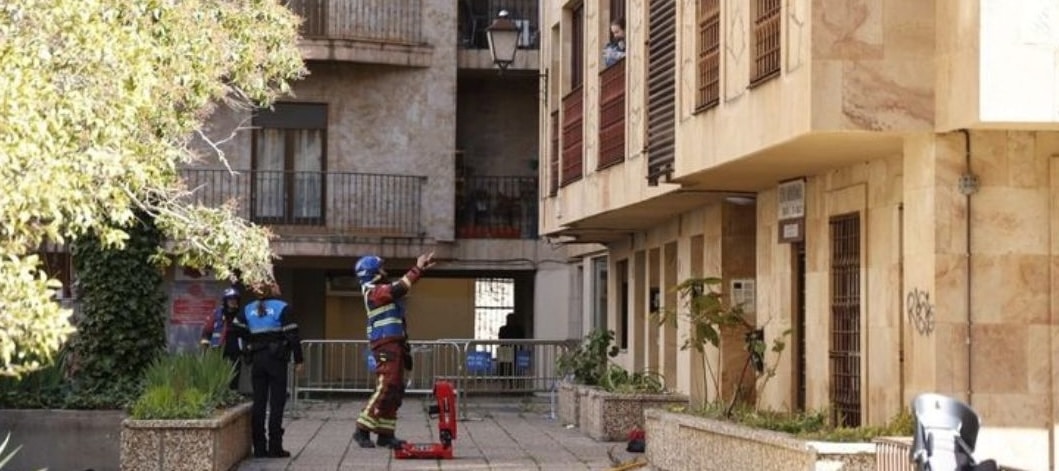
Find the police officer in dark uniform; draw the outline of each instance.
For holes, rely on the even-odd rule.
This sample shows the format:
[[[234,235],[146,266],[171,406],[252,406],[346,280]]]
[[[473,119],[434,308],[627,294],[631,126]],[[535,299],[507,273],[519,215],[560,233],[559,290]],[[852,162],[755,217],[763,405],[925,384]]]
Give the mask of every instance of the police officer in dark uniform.
[[[287,367],[292,355],[298,371],[303,361],[303,355],[297,325],[292,322],[288,304],[278,298],[280,291],[278,286],[274,283],[259,291],[259,299],[248,304],[235,320],[233,327],[241,330],[246,359],[251,365],[251,377],[253,389],[252,432],[254,457],[289,457],[290,453],[283,449],[283,434],[282,421],[287,392]],[[268,414],[267,440],[265,431],[266,405]]]

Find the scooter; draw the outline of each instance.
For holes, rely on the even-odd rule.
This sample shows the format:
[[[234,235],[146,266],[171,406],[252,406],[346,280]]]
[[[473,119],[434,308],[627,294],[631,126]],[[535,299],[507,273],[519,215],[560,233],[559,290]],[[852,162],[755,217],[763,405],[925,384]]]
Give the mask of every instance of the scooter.
[[[917,471],[998,471],[998,465],[994,460],[976,461],[974,451],[980,427],[980,420],[977,414],[966,404],[953,398],[937,394],[928,393],[917,396],[913,401],[912,405],[915,427],[910,457]]]

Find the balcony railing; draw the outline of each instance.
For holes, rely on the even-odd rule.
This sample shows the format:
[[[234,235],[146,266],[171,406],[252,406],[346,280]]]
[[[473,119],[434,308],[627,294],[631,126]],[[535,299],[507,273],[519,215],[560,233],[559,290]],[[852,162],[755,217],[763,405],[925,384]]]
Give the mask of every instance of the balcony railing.
[[[340,172],[238,170],[234,173],[224,169],[185,169],[182,173],[188,188],[193,190],[191,201],[208,206],[219,206],[234,199],[240,215],[257,223],[291,227],[276,232],[309,234],[318,233],[334,235],[416,237],[424,235],[421,220],[421,197],[426,177],[414,176]]]
[[[309,39],[338,39],[371,41],[410,44],[420,44],[424,42],[422,27],[423,17],[423,0],[288,0],[288,7],[304,19],[301,29],[302,35]]]
[[[533,239],[537,238],[537,227],[538,179],[534,177],[500,177],[477,176],[464,178],[461,192],[457,192],[456,225],[458,238],[510,238]]]
[[[537,49],[539,45],[539,6],[542,0],[459,0],[458,13],[459,43],[461,47],[471,49],[488,49],[486,30],[501,9],[509,11],[509,16],[520,30],[518,44],[518,48],[529,49]]]

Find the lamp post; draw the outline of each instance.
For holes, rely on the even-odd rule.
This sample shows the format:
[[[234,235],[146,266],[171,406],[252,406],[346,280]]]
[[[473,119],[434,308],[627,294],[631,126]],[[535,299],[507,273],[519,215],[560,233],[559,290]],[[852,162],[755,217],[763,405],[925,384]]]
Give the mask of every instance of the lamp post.
[[[509,14],[508,10],[501,10],[498,14],[497,18],[486,28],[487,38],[490,52],[493,62],[499,67],[501,74],[513,62],[517,49],[517,45],[519,34],[519,29],[513,20],[508,18]]]

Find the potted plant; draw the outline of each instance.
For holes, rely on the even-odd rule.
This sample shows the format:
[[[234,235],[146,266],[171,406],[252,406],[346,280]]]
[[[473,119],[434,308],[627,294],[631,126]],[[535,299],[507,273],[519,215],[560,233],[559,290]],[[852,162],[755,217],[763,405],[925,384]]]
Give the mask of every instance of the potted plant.
[[[143,392],[131,406],[130,417],[123,422],[121,438],[121,470],[143,469],[162,470],[178,469],[228,470],[249,454],[251,445],[250,432],[250,404],[242,401],[236,392],[228,388],[234,373],[234,366],[217,351],[208,351],[203,353],[168,355],[160,357],[145,371]]]
[[[568,352],[558,360],[559,372],[567,378],[560,384],[559,413],[561,423],[579,426],[586,435],[601,441],[612,441],[623,440],[631,429],[644,427],[643,410],[653,406],[662,407],[687,404],[687,397],[665,391],[663,378],[659,374],[651,372],[630,372],[618,365],[610,363],[610,358],[617,355],[618,347],[614,344],[614,332],[594,329],[585,339],[579,348]]]
[[[839,422],[827,411],[782,412],[759,409],[759,400],[752,400],[775,374],[780,356],[785,348],[789,329],[767,343],[764,329],[757,327],[739,305],[732,305],[719,288],[722,282],[721,278],[691,278],[675,287],[683,302],[682,310],[666,310],[658,317],[658,322],[676,322],[678,314],[685,316],[690,325],[682,349],[695,349],[703,359],[703,377],[712,383],[712,397],[707,393],[695,406],[645,411],[648,460],[654,468],[668,471],[699,469],[822,469],[875,469],[875,445],[870,442],[873,437],[911,434],[912,421],[908,413],[899,414],[886,426],[848,428],[835,425]],[[722,385],[719,360],[710,360],[714,350],[724,353],[746,355],[744,365],[734,384]]]
[[[607,370],[609,358],[617,355],[619,349],[615,346],[611,346],[615,335],[612,331],[600,330],[596,329],[590,332],[576,349],[566,351],[557,360],[558,373],[564,379],[558,384],[559,421],[564,425],[579,426],[580,410],[580,398],[591,388],[596,387]]]

